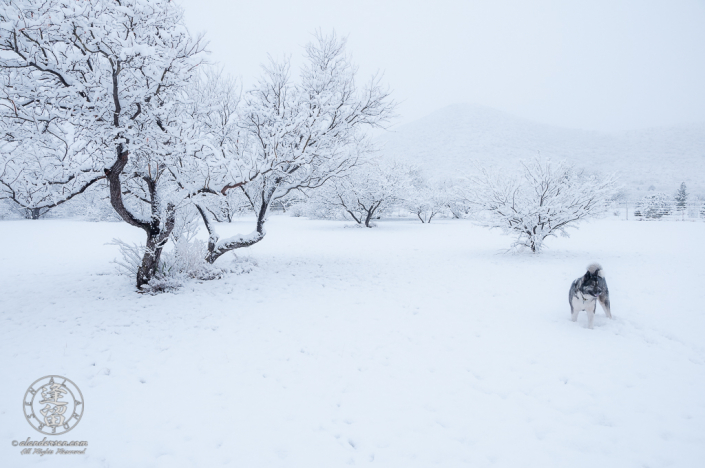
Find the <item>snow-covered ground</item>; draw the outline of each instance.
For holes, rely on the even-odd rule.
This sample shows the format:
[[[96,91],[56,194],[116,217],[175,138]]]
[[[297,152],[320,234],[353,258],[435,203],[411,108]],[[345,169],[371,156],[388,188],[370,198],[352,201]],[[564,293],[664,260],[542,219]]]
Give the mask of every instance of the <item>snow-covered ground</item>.
[[[0,222],[0,376],[0,465],[4,467],[39,466],[141,467],[333,467],[356,465],[395,467],[696,467],[705,464],[705,248],[705,223],[599,221],[584,225],[568,239],[552,239],[542,255],[502,253],[511,240],[465,221],[439,220],[428,226],[409,220],[380,222],[377,229],[345,229],[346,223],[272,216],[266,238],[245,253],[259,264],[251,273],[209,282],[193,282],[177,293],[152,296],[135,294],[131,278],[116,275],[110,261],[118,255],[116,246],[106,245],[113,237],[140,242],[142,232],[123,223],[93,223],[61,220]],[[20,407],[28,385],[49,373],[66,376],[78,385],[86,399],[84,417],[74,430],[57,438],[90,442],[85,456],[24,456],[10,441],[43,438],[25,422]],[[576,325],[569,320],[568,287],[592,260],[601,262],[607,274],[615,321],[598,311],[594,330],[587,329],[584,312]],[[239,222],[221,229],[247,232],[251,223]]]

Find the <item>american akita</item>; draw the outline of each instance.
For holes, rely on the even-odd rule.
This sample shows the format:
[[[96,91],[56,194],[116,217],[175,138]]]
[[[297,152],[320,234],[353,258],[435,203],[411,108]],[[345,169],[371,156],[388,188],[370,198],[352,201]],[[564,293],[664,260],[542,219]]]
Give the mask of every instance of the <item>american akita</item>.
[[[585,275],[575,280],[570,287],[569,296],[569,301],[571,308],[571,317],[573,322],[577,321],[578,314],[581,310],[585,310],[588,315],[588,327],[592,330],[595,313],[597,299],[604,310],[607,317],[612,318],[610,307],[609,293],[602,267],[598,263],[594,263],[588,266],[587,271]]]

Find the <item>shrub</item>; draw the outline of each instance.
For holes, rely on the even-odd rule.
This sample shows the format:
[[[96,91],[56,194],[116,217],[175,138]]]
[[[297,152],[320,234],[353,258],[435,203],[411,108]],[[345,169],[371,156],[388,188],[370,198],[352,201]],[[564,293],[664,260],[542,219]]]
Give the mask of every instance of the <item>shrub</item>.
[[[672,203],[670,197],[663,193],[655,193],[644,197],[637,205],[635,212],[635,216],[637,216],[649,219],[657,219],[669,215],[672,211]]]

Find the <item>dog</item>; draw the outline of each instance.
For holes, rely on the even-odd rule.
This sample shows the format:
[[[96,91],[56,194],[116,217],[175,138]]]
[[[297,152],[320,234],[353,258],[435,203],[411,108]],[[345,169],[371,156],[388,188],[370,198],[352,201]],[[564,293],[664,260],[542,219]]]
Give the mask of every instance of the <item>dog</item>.
[[[581,310],[585,310],[588,315],[588,327],[592,330],[595,313],[596,303],[598,299],[607,317],[611,320],[612,316],[610,306],[609,293],[603,270],[599,264],[593,263],[587,267],[587,271],[585,275],[575,280],[571,285],[569,293],[569,301],[571,308],[571,318],[573,322],[577,321],[578,314]]]

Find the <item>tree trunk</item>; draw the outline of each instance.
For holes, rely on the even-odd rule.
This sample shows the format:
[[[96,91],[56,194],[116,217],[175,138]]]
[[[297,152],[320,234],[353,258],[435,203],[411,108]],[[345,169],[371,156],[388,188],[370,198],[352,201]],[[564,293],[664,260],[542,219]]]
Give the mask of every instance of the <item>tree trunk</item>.
[[[371,228],[370,224],[369,224],[372,217],[373,210],[369,210],[365,220],[365,225],[367,228]]]
[[[41,212],[40,214],[40,208],[28,208],[29,214],[31,219],[34,220],[38,220],[42,214]]]
[[[163,247],[159,245],[158,240],[159,234],[150,234],[148,237],[144,256],[143,257],[141,265],[138,270],[136,284],[138,289],[147,284],[153,279],[157,272]]]
[[[151,180],[145,179],[149,188],[152,213],[152,219],[150,224],[150,228],[147,232],[147,239],[145,251],[142,262],[137,274],[137,289],[148,283],[157,275],[162,250],[175,226],[176,214],[175,206],[169,202],[166,208],[166,219],[162,225],[158,205],[158,196],[156,192],[156,184]]]
[[[145,251],[140,268],[138,269],[136,285],[138,289],[147,284],[154,278],[158,271],[159,263],[162,251],[175,225],[176,211],[173,204],[168,204],[166,210],[167,219],[163,225],[158,217],[158,213],[154,213],[150,229],[147,233],[147,239]],[[152,212],[157,211],[156,203],[153,198],[152,203]]]
[[[117,159],[111,168],[104,171],[109,184],[111,205],[124,221],[145,231],[147,235],[146,250],[137,273],[136,284],[138,289],[152,280],[157,272],[162,251],[174,227],[176,218],[175,206],[170,202],[166,207],[166,218],[162,225],[160,215],[156,181],[152,178],[142,177],[149,189],[152,216],[149,222],[139,219],[129,211],[123,202],[120,176],[128,161],[129,153],[123,150],[121,143],[117,148]]]
[[[154,228],[147,233],[147,239],[145,251],[141,265],[138,270],[136,284],[138,289],[147,284],[154,278],[158,271],[160,259],[163,249],[174,227],[175,221],[175,208],[170,204],[167,208],[167,220],[163,227],[160,227],[160,223],[157,218],[152,223]]]
[[[369,228],[371,228],[370,222],[376,210],[378,209],[382,202],[380,201],[376,204],[372,204],[369,210],[367,210],[367,215],[365,221],[365,226]]]
[[[208,250],[205,260],[212,265],[219,257],[228,252],[239,248],[248,247],[262,240],[265,235],[264,227],[267,212],[273,190],[269,194],[262,193],[262,199],[259,210],[255,232],[247,236],[236,236],[225,240],[221,243],[213,223],[207,214],[207,210],[196,203],[196,207],[201,215],[205,225],[209,233]]]

